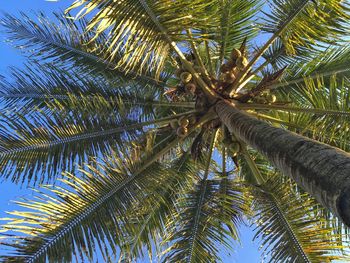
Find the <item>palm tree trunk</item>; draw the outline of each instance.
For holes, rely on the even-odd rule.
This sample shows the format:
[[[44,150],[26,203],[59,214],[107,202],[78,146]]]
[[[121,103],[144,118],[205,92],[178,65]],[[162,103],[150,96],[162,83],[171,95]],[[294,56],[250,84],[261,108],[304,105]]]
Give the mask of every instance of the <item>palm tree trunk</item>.
[[[294,179],[298,185],[317,199],[322,204],[329,209],[343,221],[348,226],[350,226],[350,154],[341,150],[313,140],[304,137],[280,128],[273,127],[266,123],[256,119],[241,111],[231,103],[226,101],[221,101],[216,104],[215,109],[220,119],[228,128],[232,132],[240,139],[262,154],[277,168],[284,174]]]

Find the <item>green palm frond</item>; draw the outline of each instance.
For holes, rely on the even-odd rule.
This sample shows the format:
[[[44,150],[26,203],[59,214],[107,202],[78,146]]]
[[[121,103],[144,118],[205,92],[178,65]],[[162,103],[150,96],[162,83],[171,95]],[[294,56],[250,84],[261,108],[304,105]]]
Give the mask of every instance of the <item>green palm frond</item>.
[[[30,201],[16,202],[21,206],[31,210],[27,212],[13,212],[14,217],[6,224],[2,226],[2,231],[18,232],[27,236],[19,243],[11,239],[5,243],[16,250],[6,256],[1,257],[8,262],[45,262],[47,258],[52,261],[62,260],[66,262],[71,261],[72,254],[77,254],[92,260],[93,258],[93,245],[97,238],[101,243],[108,241],[113,246],[124,243],[122,233],[117,231],[128,222],[125,217],[126,209],[136,203],[141,203],[148,194],[157,195],[150,185],[157,188],[176,177],[172,170],[164,168],[157,160],[172,148],[178,144],[179,139],[168,140],[156,148],[154,153],[142,161],[136,162],[127,158],[127,155],[118,155],[111,152],[102,163],[94,165],[88,165],[82,171],[84,180],[72,174],[65,174],[66,179],[62,179],[63,186],[54,188],[47,187],[47,191],[39,191],[37,198]],[[59,253],[63,249],[65,253]],[[26,221],[25,225],[20,224]],[[105,221],[106,217],[110,219]]]
[[[76,1],[69,9],[81,8],[78,17],[86,15],[95,10],[93,17],[89,23],[87,29],[96,33],[96,37],[107,31],[110,37],[108,44],[108,50],[111,52],[107,59],[113,59],[122,49],[124,54],[121,60],[117,63],[117,67],[123,67],[128,70],[132,70],[137,69],[139,73],[150,68],[158,76],[164,65],[165,60],[170,51],[172,41],[183,41],[185,36],[180,33],[185,29],[192,28],[196,30],[205,29],[211,14],[206,13],[206,7],[211,5],[213,1],[205,2],[199,0],[193,1],[183,1],[175,3],[171,1],[157,1],[147,2],[142,0],[138,1],[129,0],[116,2],[109,0],[102,0],[93,2],[81,1]]]
[[[74,163],[77,162],[81,164],[88,160],[89,156],[97,156],[114,145],[122,146],[127,141],[143,134],[143,128],[151,127],[157,124],[168,124],[171,119],[187,114],[173,115],[175,114],[165,115],[162,119],[158,112],[158,117],[153,114],[147,115],[145,111],[140,115],[136,108],[126,107],[117,99],[110,101],[101,96],[96,96],[92,99],[88,97],[70,95],[64,102],[55,100],[46,104],[48,109],[31,114],[30,119],[18,113],[16,117],[3,115],[1,125],[1,170],[6,178],[10,178],[16,182],[30,182],[34,183],[52,180],[59,172],[65,170],[70,171],[74,170]],[[168,129],[169,135],[172,130]]]
[[[303,84],[296,85],[298,88],[287,94],[289,95],[283,95],[282,100],[290,100],[296,106],[300,108],[305,108],[305,110],[300,112],[284,111],[269,111],[268,115],[286,122],[285,127],[290,127],[292,131],[302,134],[309,137],[335,146],[345,150],[349,149],[349,117],[350,112],[349,103],[349,91],[345,88],[349,84],[347,78],[339,79],[334,75],[325,80],[322,78],[315,79],[309,78],[305,78]]]
[[[321,182],[309,183],[307,161],[289,155],[304,140],[291,132],[346,150],[350,150],[349,121],[350,116],[349,67],[349,45],[344,44],[349,30],[349,2],[339,0],[274,0],[270,1],[192,0],[175,1],[165,0],[76,0],[64,15],[54,13],[53,22],[40,12],[35,20],[24,14],[18,17],[5,15],[0,21],[14,46],[26,51],[31,60],[23,70],[12,69],[9,78],[0,77],[0,177],[25,185],[54,184],[35,189],[34,197],[17,200],[20,209],[9,213],[0,229],[1,262],[96,262],[102,257],[104,262],[133,262],[147,257],[166,262],[221,262],[222,249],[232,250],[235,243],[240,241],[238,230],[240,224],[250,222],[256,225],[256,238],[260,240],[263,252],[271,262],[329,262],[339,259],[348,260],[349,230],[295,183],[278,173],[271,162],[287,174],[294,169],[298,174],[289,174],[324,204],[340,215],[334,205],[336,188],[329,199]],[[333,165],[323,161],[311,166],[316,177],[320,172],[315,168]],[[296,146],[282,145],[288,136],[287,143],[299,138]],[[305,138],[304,148],[318,143]],[[306,159],[314,152],[306,150],[299,153]],[[280,127],[276,132],[264,122]],[[346,152],[338,155],[346,161]],[[262,155],[269,156],[270,163]],[[289,157],[294,165],[288,165]]]
[[[270,256],[270,262],[330,262],[333,260],[349,260],[348,256],[341,251],[349,245],[341,242],[343,237],[334,233],[334,229],[325,223],[325,220],[319,212],[319,207],[316,201],[305,194],[301,194],[294,191],[295,187],[289,180],[278,175],[279,176],[271,176],[265,184],[259,186],[252,192],[254,196],[254,207],[257,212],[254,221],[257,226],[256,231],[256,238],[261,239],[260,241],[265,253]]]
[[[204,173],[203,177],[198,180],[176,200],[176,209],[177,211],[167,225],[169,233],[162,243],[171,245],[163,252],[165,262],[211,262],[219,259],[218,255],[219,251],[216,247],[216,243],[219,242],[227,248],[231,247],[230,237],[236,239],[238,238],[237,225],[242,219],[242,214],[246,209],[242,195],[242,188],[234,182],[230,181],[226,182],[226,193],[223,193],[221,187],[221,180],[212,180],[208,179],[209,171],[212,159],[212,153],[215,142],[216,132],[211,137],[211,143],[209,148],[209,152],[206,157],[203,169]]]
[[[167,188],[165,188],[161,185],[158,186],[162,189],[156,190],[158,195],[156,200],[152,197],[148,199],[144,199],[142,203],[136,205],[129,213],[132,219],[126,227],[128,235],[126,238],[126,242],[121,248],[121,259],[128,260],[135,260],[144,256],[144,248],[146,245],[149,255],[155,248],[157,251],[161,251],[160,243],[161,237],[165,236],[167,223],[176,212],[176,200],[178,195],[192,183],[193,177],[197,177],[197,165],[194,164],[190,156],[186,151],[172,162],[170,168],[169,168],[177,175],[167,182]],[[148,210],[145,209],[146,206]]]
[[[350,64],[349,56],[350,50],[349,45],[345,44],[347,45],[331,46],[324,51],[320,51],[318,55],[310,60],[306,62],[295,61],[294,65],[288,69],[288,73],[285,78],[283,78],[281,82],[272,85],[270,89],[275,89],[282,90],[286,92],[294,89],[298,89],[298,85],[302,85],[306,78],[316,79],[323,77],[325,80],[333,76],[337,76],[338,79],[347,78],[349,77]]]
[[[225,195],[221,195],[219,189],[220,181],[202,179],[195,184],[194,189],[188,192],[178,200],[178,215],[168,224],[171,231],[165,242],[174,243],[164,252],[167,252],[164,258],[165,261],[174,262],[211,262],[219,260],[219,253],[217,244],[220,243],[227,248],[231,248],[232,244],[231,238],[237,238],[237,226],[242,220],[242,213],[246,210],[240,186],[232,181],[227,184],[228,188]]]
[[[142,84],[128,83],[119,84],[107,79],[102,75],[81,75],[80,72],[72,69],[68,71],[57,69],[49,65],[40,65],[36,63],[29,63],[24,70],[12,69],[9,78],[0,79],[0,84],[2,88],[0,95],[0,101],[3,108],[12,108],[12,112],[24,112],[37,109],[43,109],[47,108],[47,102],[55,101],[70,109],[71,100],[70,96],[74,96],[77,103],[79,100],[82,105],[84,100],[99,100],[99,97],[103,97],[106,103],[117,103],[120,109],[131,111],[131,109],[142,108],[142,112],[141,116],[147,116],[154,112],[154,108],[165,107],[194,108],[194,103],[188,102],[172,102],[161,96],[163,89],[159,90],[158,87],[153,87],[148,85],[144,86]],[[11,79],[10,83],[7,79]]]
[[[266,61],[260,65],[259,65],[258,69],[256,69],[255,73],[261,70],[265,69],[265,65],[270,65],[275,70],[288,66],[296,64],[306,63],[316,59],[319,57],[322,57],[322,50],[307,49],[309,48],[299,46],[295,47],[295,55],[288,54],[285,46],[282,41],[278,37],[270,46],[265,52],[262,56]],[[291,76],[295,77],[292,73]]]
[[[29,50],[31,56],[41,60],[46,60],[54,63],[56,67],[59,66],[66,70],[73,68],[79,69],[82,74],[87,75],[102,74],[106,78],[123,84],[139,82],[139,84],[146,85],[164,86],[164,81],[167,77],[168,73],[163,72],[160,80],[154,79],[151,72],[147,70],[143,71],[141,76],[138,72],[129,71],[127,75],[122,68],[118,68],[118,64],[123,57],[121,52],[114,56],[113,61],[107,61],[103,54],[105,55],[104,46],[107,41],[106,35],[101,34],[92,41],[93,33],[83,31],[87,25],[87,21],[82,19],[77,22],[69,18],[65,18],[62,14],[54,13],[54,16],[57,21],[56,23],[52,22],[48,17],[41,13],[37,15],[38,22],[33,21],[30,17],[22,13],[20,19],[7,14],[2,18],[0,22],[3,26],[10,37],[8,40],[14,42],[17,48]]]
[[[340,40],[348,31],[347,22],[349,18],[349,4],[343,1],[325,0],[318,1],[304,0],[289,0],[287,1],[275,0],[271,2],[270,13],[266,13],[265,22],[263,26],[263,30],[270,33],[279,35],[286,49],[287,53],[294,54],[297,46],[304,46],[309,48],[324,43],[333,43]]]
[[[250,39],[256,35],[258,28],[251,25],[256,21],[253,20],[261,5],[258,0],[242,1],[223,0],[218,2],[218,4],[212,7],[216,11],[212,11],[215,13],[211,26],[205,31],[209,33],[210,40],[214,41],[214,45],[218,45],[219,61],[222,62],[224,58],[228,58],[232,49],[234,48],[238,48],[244,39],[245,38]]]

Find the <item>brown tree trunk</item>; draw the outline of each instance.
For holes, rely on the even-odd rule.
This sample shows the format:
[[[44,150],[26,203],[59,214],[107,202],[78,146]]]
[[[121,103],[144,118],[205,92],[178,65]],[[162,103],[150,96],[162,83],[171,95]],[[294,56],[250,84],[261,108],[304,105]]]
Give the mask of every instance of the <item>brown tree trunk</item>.
[[[294,179],[298,185],[317,199],[322,204],[329,209],[343,221],[348,226],[350,226],[350,154],[344,151],[304,137],[280,128],[275,128],[264,122],[252,117],[236,108],[230,103],[225,101],[221,101],[216,104],[215,109],[219,117],[229,130],[235,134],[243,141],[262,154],[277,168],[284,174]]]

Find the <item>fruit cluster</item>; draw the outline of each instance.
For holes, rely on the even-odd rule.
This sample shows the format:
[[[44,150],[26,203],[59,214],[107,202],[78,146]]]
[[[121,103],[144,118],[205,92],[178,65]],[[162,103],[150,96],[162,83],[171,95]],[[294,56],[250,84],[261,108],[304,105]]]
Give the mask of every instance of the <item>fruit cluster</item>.
[[[236,79],[236,77],[239,71],[244,69],[248,64],[248,61],[244,53],[245,53],[244,48],[239,49],[235,48],[231,51],[230,59],[220,67],[220,71],[221,73],[219,79],[222,83],[224,86],[228,84],[232,84]]]
[[[231,136],[226,136],[228,137],[224,137],[222,142],[227,148],[230,153],[231,156],[236,156],[238,152],[239,153],[241,149],[241,145],[240,144],[235,137]]]
[[[197,121],[197,117],[193,114],[190,115],[181,117],[182,118],[172,120],[169,124],[172,129],[176,131],[177,136],[181,137],[179,138],[184,138],[188,133],[188,128],[194,125]]]
[[[277,98],[276,97],[275,95],[270,93],[269,91],[266,91],[261,94],[252,98],[252,101],[256,103],[262,104],[266,104],[275,103]]]

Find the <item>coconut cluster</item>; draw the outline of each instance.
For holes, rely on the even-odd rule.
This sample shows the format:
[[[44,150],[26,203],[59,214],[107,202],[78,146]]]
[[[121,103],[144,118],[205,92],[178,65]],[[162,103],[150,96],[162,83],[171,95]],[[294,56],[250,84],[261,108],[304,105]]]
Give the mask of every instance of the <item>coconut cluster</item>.
[[[175,74],[176,79],[171,80],[176,82],[176,86],[171,87],[171,88],[163,94],[169,96],[172,101],[182,101],[182,100],[186,101],[190,100],[195,102],[195,109],[200,112],[206,111],[208,107],[208,101],[202,90],[196,81],[196,79],[191,72],[189,72],[184,64],[182,64],[181,60],[177,58],[177,68]],[[191,53],[186,56],[188,63],[192,64],[195,74],[199,76],[202,75],[202,69],[199,65],[193,54]],[[204,78],[205,82],[209,79]],[[212,79],[213,81],[217,81],[213,78]]]
[[[228,150],[231,156],[236,156],[241,150],[241,146],[240,144],[234,136],[232,136],[228,135],[223,138],[222,142]]]
[[[175,119],[170,122],[169,124],[172,129],[173,129],[180,138],[184,138],[188,133],[188,129],[194,125],[197,121],[197,117],[193,114],[190,115],[181,117],[179,119]]]
[[[252,100],[254,103],[263,104],[268,104],[275,103],[277,99],[277,97],[273,94],[272,94],[268,91],[266,91],[261,94],[252,98]]]
[[[197,96],[200,91],[201,90],[197,89],[197,84],[192,74],[186,70],[186,67],[179,62],[179,66],[175,72],[175,76],[179,79],[179,83],[178,84],[174,89],[178,96],[179,95],[183,95],[191,97]],[[190,63],[194,66],[193,67],[199,75],[201,74],[200,69],[201,71],[200,66],[196,65],[196,60],[191,56],[189,59]]]
[[[240,49],[234,48],[231,53],[230,55],[230,59],[225,62],[220,68],[221,75],[220,73],[219,79],[221,83],[221,85],[225,86],[234,83],[234,82],[239,71],[243,70],[248,64],[248,61],[245,55],[245,53],[244,48]]]

